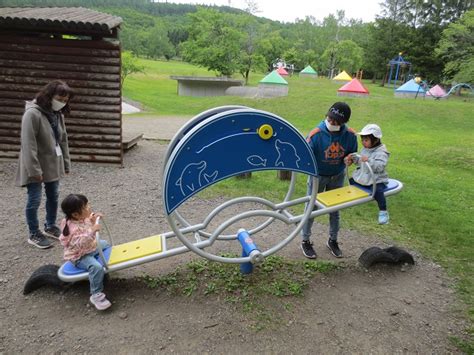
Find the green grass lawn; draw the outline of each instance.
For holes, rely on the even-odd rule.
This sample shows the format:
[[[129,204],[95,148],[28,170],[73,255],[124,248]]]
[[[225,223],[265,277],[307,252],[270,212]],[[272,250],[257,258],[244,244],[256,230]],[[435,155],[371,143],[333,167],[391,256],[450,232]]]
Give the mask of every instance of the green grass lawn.
[[[404,99],[394,97],[393,88],[381,87],[368,81],[364,82],[370,93],[369,98],[340,98],[335,94],[340,86],[326,79],[302,79],[295,77],[288,78],[289,92],[288,97],[269,99],[248,99],[236,97],[177,97],[177,81],[169,79],[169,75],[185,75],[214,76],[211,72],[185,63],[139,60],[145,67],[145,73],[133,75],[126,79],[123,91],[124,96],[142,103],[155,115],[194,115],[213,107],[232,104],[238,104],[272,112],[288,120],[305,135],[324,118],[326,111],[333,102],[340,100],[348,102],[353,110],[349,126],[359,130],[367,123],[378,123],[383,131],[383,141],[391,153],[388,170],[390,175],[405,184],[405,189],[399,194],[388,199],[391,222],[386,226],[378,226],[376,219],[377,209],[374,203],[342,211],[342,226],[380,237],[395,240],[401,245],[415,249],[439,263],[456,279],[458,292],[468,306],[470,319],[474,322],[474,256],[473,221],[474,181],[473,177],[474,155],[474,98],[467,96],[457,97],[451,96],[448,100]],[[287,184],[274,180],[275,174],[265,173],[254,177],[244,193],[258,195],[262,186],[272,186],[271,193],[280,196],[286,192]],[[226,181],[213,188],[210,193],[242,195],[242,185],[232,181]],[[253,73],[249,85],[255,85],[264,77],[263,73]],[[304,180],[298,184],[299,192],[304,191]]]

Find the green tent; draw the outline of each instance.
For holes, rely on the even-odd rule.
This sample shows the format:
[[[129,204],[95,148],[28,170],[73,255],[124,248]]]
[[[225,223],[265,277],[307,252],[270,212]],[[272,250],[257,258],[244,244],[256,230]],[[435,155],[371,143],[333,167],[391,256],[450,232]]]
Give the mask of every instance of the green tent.
[[[301,74],[308,74],[317,75],[317,72],[309,65],[305,67],[300,73]]]
[[[279,85],[288,85],[288,82],[277,73],[276,70],[274,70],[262,79],[259,83],[260,84]]]

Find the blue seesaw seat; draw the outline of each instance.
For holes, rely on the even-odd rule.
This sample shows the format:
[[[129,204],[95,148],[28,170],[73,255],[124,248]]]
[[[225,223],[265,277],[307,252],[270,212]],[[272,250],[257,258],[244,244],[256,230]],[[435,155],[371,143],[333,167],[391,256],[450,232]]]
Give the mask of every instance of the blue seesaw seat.
[[[76,267],[72,262],[68,261],[63,265],[62,270],[63,274],[70,276],[82,274],[88,271],[81,268]],[[112,249],[112,247],[108,247],[102,250],[105,258],[108,262]],[[95,258],[98,260],[100,264],[104,266],[103,262],[99,255]]]
[[[386,193],[399,187],[400,183],[398,180],[393,179],[389,179],[388,183],[383,191],[385,193]],[[353,183],[352,185],[357,187],[362,190],[370,194],[372,194],[372,186],[363,186],[356,183]]]

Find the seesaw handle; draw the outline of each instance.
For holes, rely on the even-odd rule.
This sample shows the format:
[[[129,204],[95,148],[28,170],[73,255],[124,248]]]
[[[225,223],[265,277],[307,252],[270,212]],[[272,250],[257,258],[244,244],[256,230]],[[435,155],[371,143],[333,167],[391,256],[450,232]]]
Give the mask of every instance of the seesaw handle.
[[[99,231],[96,231],[96,239],[97,249],[99,253],[99,255],[106,270],[107,268],[108,270],[108,264],[103,252],[102,248],[100,246],[100,238]],[[105,221],[102,221],[102,223],[105,227],[109,236],[111,247],[113,244],[113,240],[109,229]],[[95,224],[99,224],[101,219],[101,218],[99,215],[96,220]]]

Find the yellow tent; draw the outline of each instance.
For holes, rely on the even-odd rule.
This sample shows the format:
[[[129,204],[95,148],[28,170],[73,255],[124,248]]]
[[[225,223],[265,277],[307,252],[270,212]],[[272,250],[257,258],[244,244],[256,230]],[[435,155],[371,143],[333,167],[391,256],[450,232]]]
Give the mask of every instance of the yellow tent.
[[[346,71],[342,71],[342,72],[338,74],[338,75],[333,78],[333,80],[338,81],[351,81],[352,79],[353,78],[349,75],[348,75]]]

